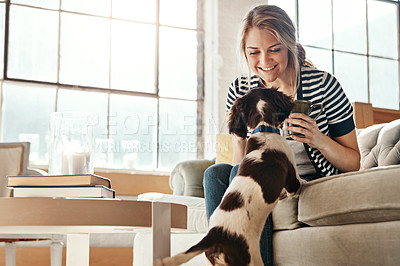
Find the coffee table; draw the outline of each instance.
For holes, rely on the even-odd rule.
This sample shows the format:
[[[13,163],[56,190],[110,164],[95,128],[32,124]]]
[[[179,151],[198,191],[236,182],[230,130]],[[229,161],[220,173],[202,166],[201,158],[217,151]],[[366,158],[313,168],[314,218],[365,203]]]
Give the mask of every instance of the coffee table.
[[[133,233],[138,230],[153,230],[153,260],[170,255],[170,236],[171,228],[181,230],[187,228],[187,207],[183,205],[172,203],[111,199],[84,199],[62,198],[0,198],[0,234],[20,236],[57,234],[66,235],[66,266],[89,266],[89,235],[97,233]]]

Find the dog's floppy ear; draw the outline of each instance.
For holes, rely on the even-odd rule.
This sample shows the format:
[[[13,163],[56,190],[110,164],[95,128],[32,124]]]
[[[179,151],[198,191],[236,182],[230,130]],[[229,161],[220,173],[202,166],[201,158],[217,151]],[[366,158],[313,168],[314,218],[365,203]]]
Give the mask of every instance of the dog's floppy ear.
[[[246,111],[247,105],[246,100],[244,95],[243,97],[236,99],[234,103],[229,111],[228,116],[228,126],[229,134],[234,134],[242,138],[242,139],[246,138],[247,134],[247,118]]]
[[[272,88],[268,90],[271,92],[268,97],[271,101],[271,103],[274,107],[275,111],[274,117],[272,118],[270,122],[271,124],[276,126],[282,123],[289,115],[294,105],[292,99],[288,96]]]

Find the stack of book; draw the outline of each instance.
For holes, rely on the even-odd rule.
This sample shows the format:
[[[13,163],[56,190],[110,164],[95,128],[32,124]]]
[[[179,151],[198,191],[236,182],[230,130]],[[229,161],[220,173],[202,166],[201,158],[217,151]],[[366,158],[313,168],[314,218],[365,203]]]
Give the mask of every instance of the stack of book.
[[[13,197],[60,197],[83,198],[115,198],[115,191],[111,187],[110,179],[100,176],[92,174],[83,174],[79,175],[59,175],[37,176],[8,176],[8,186],[12,188],[13,192]]]

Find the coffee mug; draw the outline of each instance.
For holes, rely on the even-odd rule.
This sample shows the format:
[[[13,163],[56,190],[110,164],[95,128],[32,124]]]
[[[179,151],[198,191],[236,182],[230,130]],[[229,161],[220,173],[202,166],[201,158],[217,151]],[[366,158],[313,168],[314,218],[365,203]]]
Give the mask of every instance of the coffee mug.
[[[309,116],[311,113],[315,108],[320,108],[320,112],[313,118],[316,119],[319,117],[323,110],[322,108],[322,104],[312,104],[312,102],[307,100],[295,100],[293,109],[292,109],[291,113],[301,113],[305,114]],[[302,134],[296,132],[288,131],[287,135],[288,135],[287,139],[291,139],[290,136],[293,135],[300,137],[306,137]],[[291,126],[300,127],[300,126],[292,124],[288,125]]]

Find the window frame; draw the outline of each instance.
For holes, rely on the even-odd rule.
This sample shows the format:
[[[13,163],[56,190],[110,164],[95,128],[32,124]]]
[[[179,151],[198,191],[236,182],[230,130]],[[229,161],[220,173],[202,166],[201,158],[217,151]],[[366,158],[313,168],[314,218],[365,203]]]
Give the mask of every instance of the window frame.
[[[51,11],[57,11],[56,9],[44,8],[26,4],[12,3],[9,1],[0,1],[0,3],[5,5],[4,16],[4,36],[3,67],[3,78],[0,79],[1,84],[5,81],[56,86],[56,96],[59,90],[65,89],[92,92],[102,92],[108,94],[107,127],[107,138],[110,138],[110,95],[115,94],[151,98],[157,99],[157,115],[159,120],[160,114],[160,109],[159,105],[160,99],[188,101],[197,103],[197,121],[196,130],[197,151],[196,158],[204,158],[204,149],[202,144],[204,139],[202,118],[204,117],[204,65],[205,51],[204,47],[205,43],[204,16],[204,0],[197,0],[197,26],[195,29],[160,24],[160,0],[156,0],[156,18],[154,23],[137,21],[125,19],[114,18],[110,12],[109,16],[104,16],[61,10],[61,1],[58,8],[59,17],[58,20],[58,42],[57,71],[57,82],[52,82],[19,78],[8,77],[8,70],[10,23],[10,6],[19,6]],[[111,79],[109,79],[108,88],[96,87],[81,85],[67,84],[59,82],[60,74],[60,35],[61,28],[60,24],[62,12],[96,17],[109,19],[110,23],[114,20],[134,22],[137,23],[155,25],[155,59],[154,66],[155,70],[154,81],[155,92],[151,92],[131,91],[111,88]],[[188,99],[164,96],[159,96],[159,73],[160,69],[159,65],[160,55],[160,27],[164,27],[187,30],[196,32],[197,42],[197,99]],[[157,149],[154,157],[156,158],[155,167],[159,170],[159,149]],[[160,128],[158,123],[156,137],[158,144],[160,140]],[[109,61],[109,75],[111,75],[111,55]],[[56,102],[55,111],[57,111],[57,95]],[[109,38],[111,40],[111,34]]]
[[[371,58],[392,60],[393,62],[397,62],[398,67],[397,71],[398,75],[398,88],[399,96],[397,108],[399,111],[400,107],[400,0],[364,0],[366,7],[366,39],[367,53],[360,53],[341,50],[335,48],[334,41],[334,22],[333,24],[334,15],[333,0],[330,0],[331,16],[331,42],[331,48],[327,48],[314,45],[301,44],[306,48],[306,47],[317,49],[321,51],[326,51],[331,53],[331,58],[332,74],[335,75],[335,52],[339,52],[345,54],[356,55],[361,56],[365,56],[367,60],[367,91],[368,103],[372,103],[371,94],[371,83],[370,62]],[[368,29],[369,22],[368,17],[368,1],[374,1],[388,3],[396,5],[397,21],[397,49],[398,53],[396,59],[388,57],[375,55],[370,54],[369,42],[370,42],[369,34]],[[296,25],[297,29],[297,38],[300,39],[300,31],[301,23],[299,23],[299,5],[301,5],[301,1],[297,0],[293,0],[293,4],[295,5],[295,12],[294,16],[293,21]]]

